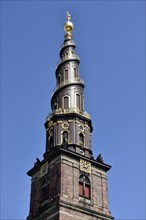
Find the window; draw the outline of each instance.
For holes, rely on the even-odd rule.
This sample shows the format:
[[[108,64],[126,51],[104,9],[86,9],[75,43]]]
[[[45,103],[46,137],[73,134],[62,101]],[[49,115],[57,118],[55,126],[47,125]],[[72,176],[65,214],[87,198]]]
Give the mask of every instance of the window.
[[[79,110],[80,108],[80,95],[78,94],[76,94],[76,106]]]
[[[44,200],[48,199],[49,192],[48,188],[49,190],[48,186],[48,185],[42,188],[42,201],[46,201]]]
[[[65,76],[64,77],[65,81],[68,81],[68,69],[66,69],[65,72]]]
[[[78,69],[74,68],[73,69],[74,78],[78,78],[77,70]]]
[[[79,196],[84,196],[83,187],[83,183],[81,182],[79,182]]]
[[[79,179],[79,196],[89,199],[91,198],[90,182],[89,178],[85,175],[81,175]]]
[[[42,185],[41,190],[41,201],[43,202],[48,199],[49,199],[49,186],[47,178],[45,178]]]
[[[59,74],[57,78],[57,83],[60,84],[61,82],[61,75]]]
[[[49,141],[49,143],[50,147],[53,147],[53,135],[51,135]]]
[[[79,144],[83,146],[84,144],[84,136],[81,132],[79,135]]]
[[[64,98],[64,109],[68,109],[69,107],[69,98],[70,97],[66,96]]]
[[[58,103],[55,103],[54,105],[54,109],[55,111],[58,107]]]
[[[68,133],[69,132],[65,131],[63,133],[63,144],[69,143],[68,142]]]

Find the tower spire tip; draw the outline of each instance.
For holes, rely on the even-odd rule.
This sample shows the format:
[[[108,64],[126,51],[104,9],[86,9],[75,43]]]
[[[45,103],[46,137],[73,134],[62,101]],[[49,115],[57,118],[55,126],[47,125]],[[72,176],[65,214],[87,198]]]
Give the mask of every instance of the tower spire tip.
[[[67,10],[66,14],[66,18],[68,22],[69,21],[71,20],[71,16],[69,12]]]
[[[71,21],[71,16],[69,12],[67,10],[66,15],[66,20],[67,20],[65,24],[64,25],[64,29],[66,33],[64,37],[66,38],[64,39],[72,39],[72,34],[71,33],[74,27],[73,23]]]

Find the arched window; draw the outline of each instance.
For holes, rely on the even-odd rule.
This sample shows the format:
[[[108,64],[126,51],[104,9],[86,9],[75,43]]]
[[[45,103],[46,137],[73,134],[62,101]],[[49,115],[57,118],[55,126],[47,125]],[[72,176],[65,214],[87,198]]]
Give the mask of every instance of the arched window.
[[[57,83],[60,84],[61,82],[61,77],[60,73],[57,77]]]
[[[54,105],[54,109],[55,111],[58,107],[58,103],[55,103]]]
[[[53,135],[51,135],[49,141],[49,143],[50,147],[53,147]]]
[[[65,72],[64,80],[67,81],[68,81],[68,69],[66,69]]]
[[[77,69],[75,68],[73,68],[73,72],[74,78],[78,78]]]
[[[68,96],[64,96],[64,109],[68,109],[69,107],[69,97]]]
[[[79,144],[83,146],[84,146],[84,135],[81,133],[79,133]]]
[[[67,144],[68,142],[68,132],[66,131],[64,131],[62,135],[63,135],[62,141],[63,139],[62,143],[63,141],[63,144]]]
[[[48,199],[49,199],[49,184],[47,179],[46,177],[43,181],[41,188],[41,202],[43,202]]]
[[[80,108],[80,95],[78,94],[76,94],[76,106],[79,110]]]
[[[91,198],[90,180],[89,179],[86,175],[81,175],[79,179],[79,196],[89,199]]]

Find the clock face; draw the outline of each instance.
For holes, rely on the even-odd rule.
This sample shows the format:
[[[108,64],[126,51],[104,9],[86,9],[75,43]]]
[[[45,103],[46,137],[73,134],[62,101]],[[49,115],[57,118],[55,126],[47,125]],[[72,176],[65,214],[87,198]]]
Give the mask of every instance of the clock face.
[[[80,170],[86,172],[87,173],[91,173],[91,163],[85,160],[81,159],[80,160]]]

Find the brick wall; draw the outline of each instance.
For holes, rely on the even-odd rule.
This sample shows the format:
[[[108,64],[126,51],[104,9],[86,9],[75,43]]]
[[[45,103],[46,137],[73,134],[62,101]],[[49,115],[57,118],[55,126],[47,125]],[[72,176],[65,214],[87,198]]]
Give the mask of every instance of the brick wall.
[[[41,176],[41,166],[39,171],[32,176],[31,198],[30,213],[28,220],[83,220],[97,220],[112,219],[110,211],[108,209],[108,199],[107,184],[106,171],[97,166],[94,162],[91,167],[91,173],[85,173],[80,170],[80,157],[75,158],[65,155],[61,154],[51,161],[48,161],[48,171],[45,175]],[[79,196],[79,177],[83,173],[89,177],[91,188],[91,199],[86,199]],[[49,197],[43,203],[42,201],[41,188],[44,181],[48,181],[49,191]],[[106,218],[103,217],[106,216]]]
[[[110,212],[108,209],[108,200],[107,185],[106,172],[96,167],[92,166],[91,173],[92,174],[86,174],[90,180],[91,186],[91,200],[85,199],[81,197],[79,197],[79,177],[82,173],[80,170],[79,160],[75,160],[71,158],[62,155],[61,160],[61,194],[60,198],[61,200],[66,202],[71,203],[74,205],[81,206],[79,207],[90,209],[94,211],[102,213],[110,216]]]

